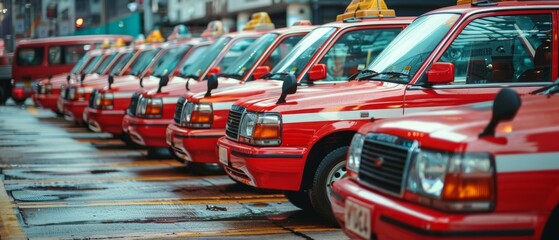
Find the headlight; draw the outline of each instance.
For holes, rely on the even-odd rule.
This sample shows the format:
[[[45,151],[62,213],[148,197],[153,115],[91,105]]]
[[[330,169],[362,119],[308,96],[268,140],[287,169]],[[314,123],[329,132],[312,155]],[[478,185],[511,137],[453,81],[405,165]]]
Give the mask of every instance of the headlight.
[[[139,102],[136,113],[138,117],[149,118],[160,118],[162,117],[163,109],[163,102],[161,98],[150,98],[140,97]]]
[[[360,164],[361,156],[365,138],[365,136],[359,133],[357,133],[353,136],[348,153],[347,166],[348,169],[356,173],[358,172]]]
[[[191,128],[210,128],[213,121],[213,109],[211,104],[207,103],[200,103],[186,102],[183,108],[182,121],[181,121],[183,126]]]
[[[481,153],[470,153],[458,154],[443,152],[424,150],[420,150],[415,156],[410,168],[407,181],[407,190],[429,198],[434,201],[422,202],[442,210],[453,211],[473,211],[488,210],[492,208],[494,203],[495,195],[494,170],[492,158],[489,154]]]
[[[81,87],[70,87],[68,94],[68,99],[74,101],[84,101],[85,99],[85,89]]]
[[[94,104],[94,108],[104,110],[113,109],[114,100],[113,93],[99,92],[95,95]]]
[[[250,144],[254,145],[271,146],[280,145],[281,141],[281,119],[279,113],[261,113],[247,112],[241,120],[240,129],[240,141]]]

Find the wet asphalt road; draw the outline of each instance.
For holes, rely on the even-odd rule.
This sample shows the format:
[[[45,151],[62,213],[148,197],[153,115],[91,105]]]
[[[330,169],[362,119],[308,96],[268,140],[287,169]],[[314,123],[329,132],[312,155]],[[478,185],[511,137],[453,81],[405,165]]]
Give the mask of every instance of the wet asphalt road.
[[[174,238],[223,239],[347,239],[341,230],[323,223],[314,214],[304,212],[293,206],[279,192],[259,191],[235,184],[226,176],[214,171],[194,172],[163,151],[156,159],[148,158],[145,150],[128,147],[108,134],[91,132],[82,127],[78,127],[49,111],[35,108],[28,105],[22,107],[9,104],[0,108],[0,239],[151,239]]]

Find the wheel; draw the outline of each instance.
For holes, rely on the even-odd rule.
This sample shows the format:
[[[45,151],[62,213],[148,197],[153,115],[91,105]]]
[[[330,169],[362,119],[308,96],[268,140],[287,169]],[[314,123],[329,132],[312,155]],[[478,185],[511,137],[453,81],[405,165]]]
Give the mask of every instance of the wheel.
[[[314,210],[321,216],[328,221],[334,223],[336,222],[331,209],[331,204],[329,198],[332,183],[346,177],[346,157],[348,149],[348,146],[344,146],[331,151],[321,162],[318,167],[315,174],[312,187],[309,191],[309,196]]]
[[[559,228],[556,227],[559,223],[559,206],[557,206],[553,211],[548,219],[543,231],[541,238],[542,240],[546,240],[559,239]]]
[[[312,210],[313,208],[309,195],[309,193],[305,191],[285,191],[284,194],[288,201],[297,207],[304,210]]]
[[[25,103],[26,99],[27,98],[19,99],[12,98],[16,104],[17,105],[23,105]]]
[[[115,138],[118,138],[125,143],[128,147],[136,149],[137,148],[143,148],[143,146],[136,143],[130,138],[129,134],[125,133],[120,134],[122,135],[116,135]],[[148,154],[149,156],[149,151]]]
[[[8,97],[6,90],[2,87],[0,85],[0,105],[5,105],[6,101],[7,101]]]
[[[187,162],[187,167],[193,171],[191,172],[195,175],[200,176],[217,175],[221,175],[225,174],[225,171],[224,171],[222,166],[218,164],[203,163],[191,162]]]

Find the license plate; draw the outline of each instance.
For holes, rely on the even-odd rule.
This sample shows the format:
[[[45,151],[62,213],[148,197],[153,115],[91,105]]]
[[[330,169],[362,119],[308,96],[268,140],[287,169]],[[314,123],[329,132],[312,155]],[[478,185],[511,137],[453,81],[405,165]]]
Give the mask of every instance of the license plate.
[[[366,239],[369,239],[371,234],[371,209],[367,208],[355,202],[348,198],[345,202],[345,227],[350,231]]]
[[[223,165],[227,166],[228,164],[228,153],[227,148],[220,146],[219,147],[219,160]]]

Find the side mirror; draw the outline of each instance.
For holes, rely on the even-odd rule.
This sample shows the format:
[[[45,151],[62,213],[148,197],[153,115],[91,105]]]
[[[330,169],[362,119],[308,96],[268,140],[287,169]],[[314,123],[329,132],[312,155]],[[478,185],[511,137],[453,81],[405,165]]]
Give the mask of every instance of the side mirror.
[[[453,63],[441,62],[436,62],[432,64],[431,69],[427,71],[427,80],[429,83],[436,84],[442,84],[451,83],[454,81],[455,75],[455,68]]]
[[[125,69],[123,73],[123,75],[130,75],[131,68],[129,67]]]
[[[495,133],[495,129],[498,123],[502,121],[512,120],[515,116],[519,109],[521,105],[521,99],[517,93],[513,89],[504,88],[497,94],[493,103],[492,113],[492,117],[488,125],[478,137],[493,136]]]
[[[165,75],[161,76],[159,83],[159,86],[157,90],[157,93],[160,93],[162,88],[162,87],[167,86],[168,82],[169,82],[169,78],[168,75]]]
[[[153,73],[153,69],[151,68],[150,68],[146,70],[144,76],[149,76]]]
[[[172,73],[172,76],[178,76],[180,73],[180,68],[175,69]]]
[[[82,85],[84,80],[86,76],[86,74],[84,73],[82,73],[80,77],[80,82]]]
[[[296,77],[292,74],[288,74],[283,80],[281,96],[280,97],[276,103],[276,104],[285,103],[286,101],[286,97],[288,94],[292,94],[296,93],[297,88],[297,84]]]
[[[108,88],[111,89],[112,85],[114,82],[114,77],[111,75],[109,75],[108,78]]]
[[[309,77],[309,80],[313,82],[316,81],[322,80],[326,78],[326,65],[324,64],[317,64],[312,66],[308,73]]]
[[[70,84],[71,76],[70,75],[67,75],[66,79],[68,84],[69,82]]]
[[[213,74],[215,74],[217,76],[221,71],[221,67],[217,66],[212,68],[211,68],[208,73],[208,77],[209,76]]]
[[[271,70],[269,66],[258,66],[254,71],[252,75],[253,79],[259,79],[261,78],[270,72],[270,70]]]
[[[216,75],[217,74],[211,74],[208,79],[207,82],[207,91],[205,95],[205,97],[209,97],[211,96],[211,92],[212,90],[217,88],[218,86],[218,79]]]

